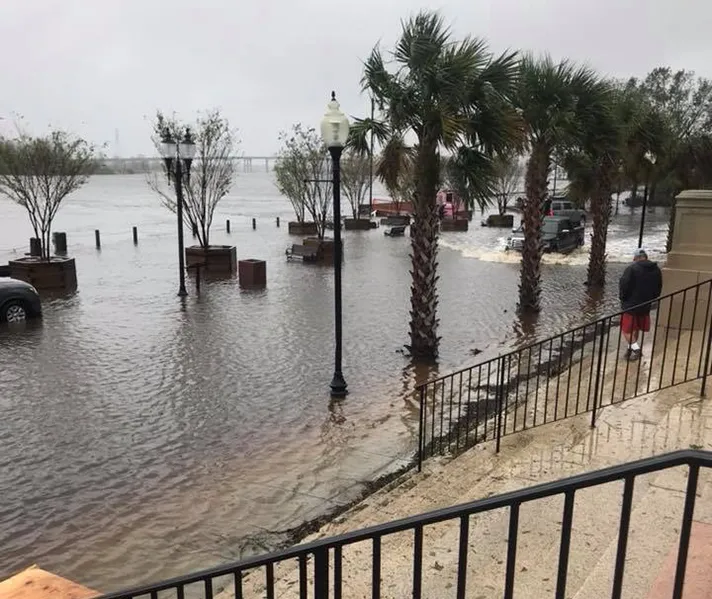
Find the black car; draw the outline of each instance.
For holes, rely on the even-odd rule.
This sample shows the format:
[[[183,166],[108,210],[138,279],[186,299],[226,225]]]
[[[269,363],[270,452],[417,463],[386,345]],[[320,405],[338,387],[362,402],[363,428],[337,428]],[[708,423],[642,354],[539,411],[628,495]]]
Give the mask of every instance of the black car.
[[[12,323],[24,321],[28,318],[41,316],[42,311],[40,298],[36,289],[31,285],[23,281],[11,278],[0,278],[0,322],[7,322]]]
[[[541,235],[544,251],[553,252],[567,252],[584,245],[584,227],[579,223],[565,217],[549,216],[543,218],[542,234]],[[512,237],[509,239],[507,249],[511,249],[521,251],[524,240],[524,235],[522,227],[514,231]]]

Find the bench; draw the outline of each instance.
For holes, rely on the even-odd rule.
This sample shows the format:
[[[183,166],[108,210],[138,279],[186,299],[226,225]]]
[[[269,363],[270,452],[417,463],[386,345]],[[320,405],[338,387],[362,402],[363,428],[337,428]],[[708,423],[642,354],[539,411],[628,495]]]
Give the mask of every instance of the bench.
[[[294,244],[286,250],[286,255],[288,260],[300,258],[304,261],[309,262],[316,261],[317,257],[318,247]]]
[[[384,235],[394,237],[398,236],[402,236],[405,234],[406,226],[404,225],[397,225],[399,226],[394,226],[384,232]]]

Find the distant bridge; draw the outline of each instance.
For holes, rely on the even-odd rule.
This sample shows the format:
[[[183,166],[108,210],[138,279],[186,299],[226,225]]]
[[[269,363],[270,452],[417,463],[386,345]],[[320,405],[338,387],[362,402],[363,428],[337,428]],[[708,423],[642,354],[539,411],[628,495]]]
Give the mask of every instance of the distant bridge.
[[[120,158],[104,158],[99,161],[108,171],[119,173],[140,173],[161,170],[163,159],[159,157],[140,157]],[[269,172],[278,158],[275,156],[238,156],[231,158],[237,165],[238,169],[244,172],[251,172],[254,170],[253,166],[257,164],[260,171]]]

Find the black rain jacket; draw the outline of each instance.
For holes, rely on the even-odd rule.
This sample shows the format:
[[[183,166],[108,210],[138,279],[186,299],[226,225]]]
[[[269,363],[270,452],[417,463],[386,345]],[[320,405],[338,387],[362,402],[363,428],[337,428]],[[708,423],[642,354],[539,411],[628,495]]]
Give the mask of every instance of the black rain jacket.
[[[630,309],[647,302],[651,302],[659,297],[662,290],[662,273],[656,262],[642,260],[630,264],[626,269],[620,279],[619,286],[619,294],[622,310],[644,315],[649,313],[651,309],[651,303],[633,310]]]

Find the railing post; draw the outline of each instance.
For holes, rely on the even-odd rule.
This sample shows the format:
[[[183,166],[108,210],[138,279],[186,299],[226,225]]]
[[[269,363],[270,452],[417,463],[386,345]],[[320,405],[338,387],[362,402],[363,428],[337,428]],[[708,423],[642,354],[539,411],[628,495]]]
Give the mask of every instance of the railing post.
[[[712,349],[712,315],[709,319],[710,321],[707,342],[706,353],[704,363],[704,369],[702,375],[701,394],[702,398],[706,396],[706,385],[710,367],[710,356]],[[708,303],[707,309],[712,313],[712,304]]]
[[[314,551],[314,599],[329,599],[329,564],[328,547],[320,547]]]
[[[597,405],[600,389],[602,372],[601,371],[602,366],[604,342],[606,334],[606,320],[601,323],[601,333],[599,342],[596,371],[596,377],[595,381],[592,411],[591,428],[595,427],[596,423],[597,409]],[[594,340],[595,336],[596,331],[594,333]]]
[[[424,446],[425,412],[425,395],[426,383],[420,387],[419,410],[419,424],[418,447],[418,467],[417,465],[418,472],[422,472],[422,464],[423,460]]]
[[[497,388],[497,411],[498,409],[497,419],[496,453],[500,453],[500,448],[502,432],[502,424],[504,405],[503,407],[504,383],[504,372],[505,358],[501,357],[499,360],[498,381]]]

